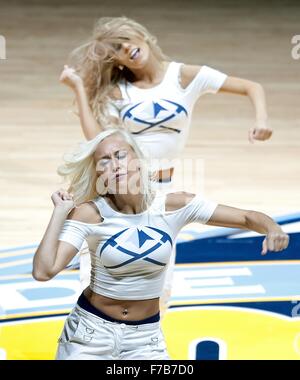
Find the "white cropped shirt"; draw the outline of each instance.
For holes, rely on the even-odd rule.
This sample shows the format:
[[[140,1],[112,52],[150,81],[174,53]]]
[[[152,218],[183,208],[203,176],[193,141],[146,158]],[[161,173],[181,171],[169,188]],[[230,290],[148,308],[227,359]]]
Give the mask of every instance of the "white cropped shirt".
[[[94,201],[104,221],[97,224],[90,224],[72,220],[66,220],[58,239],[72,245],[79,251],[83,241],[87,241],[91,257],[91,280],[90,287],[95,293],[115,299],[123,300],[140,300],[156,298],[161,296],[167,267],[176,237],[183,226],[193,222],[206,223],[212,215],[217,205],[216,203],[206,200],[198,193],[185,207],[172,211],[165,211],[165,194],[157,192],[149,209],[143,213],[135,214],[126,214],[115,211],[111,208],[103,197],[97,197]]]
[[[112,101],[109,105],[109,112],[122,120],[127,130],[134,134],[139,145],[142,146],[145,153],[151,160],[151,167],[153,171],[160,169],[170,168],[173,165],[169,162],[174,159],[178,158],[185,145],[188,136],[192,113],[195,104],[199,97],[207,93],[216,93],[221,87],[228,75],[207,66],[202,66],[198,73],[189,85],[184,90],[180,85],[180,68],[182,63],[174,62],[170,62],[162,82],[158,85],[154,87],[146,89],[139,88],[124,80],[119,83],[119,87],[122,95],[122,100]]]

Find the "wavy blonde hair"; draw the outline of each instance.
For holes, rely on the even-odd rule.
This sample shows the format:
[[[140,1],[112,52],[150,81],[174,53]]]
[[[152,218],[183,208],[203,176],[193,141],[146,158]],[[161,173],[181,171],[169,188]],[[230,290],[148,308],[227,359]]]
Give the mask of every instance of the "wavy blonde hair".
[[[142,192],[144,196],[142,207],[146,209],[150,206],[152,199],[153,201],[154,191],[152,185],[152,179],[151,174],[148,168],[148,159],[142,152],[129,132],[119,128],[111,127],[97,135],[94,139],[80,143],[78,147],[72,152],[64,155],[64,163],[58,167],[57,172],[63,179],[69,183],[68,192],[73,193],[75,204],[77,204],[89,201],[103,194],[97,193],[97,188],[96,184],[98,178],[96,170],[96,163],[94,159],[94,154],[99,143],[109,136],[116,134],[121,135],[124,140],[131,146],[139,160],[140,166],[140,180]]]
[[[167,59],[157,44],[157,39],[143,26],[134,20],[124,17],[105,17],[99,18],[95,24],[92,39],[72,51],[69,57],[70,64],[82,78],[87,93],[89,104],[95,117],[100,124],[104,126],[108,123],[113,123],[110,119],[107,106],[110,101],[116,97],[113,94],[113,90],[119,81],[123,79],[126,81],[132,79],[133,75],[128,68],[120,69],[114,58],[118,50],[118,45],[125,41],[123,39],[142,38],[148,44],[154,56],[161,62]]]

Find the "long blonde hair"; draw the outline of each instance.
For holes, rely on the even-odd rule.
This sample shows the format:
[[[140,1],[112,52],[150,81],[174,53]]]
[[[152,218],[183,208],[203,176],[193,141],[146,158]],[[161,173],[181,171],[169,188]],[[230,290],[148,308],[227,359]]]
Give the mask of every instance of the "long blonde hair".
[[[109,117],[107,106],[109,101],[114,98],[113,90],[118,82],[122,79],[128,80],[132,77],[132,73],[125,66],[122,71],[116,64],[113,57],[117,52],[117,46],[123,42],[125,38],[142,37],[148,44],[154,56],[161,62],[167,59],[157,44],[157,40],[145,27],[133,20],[123,16],[124,17],[105,17],[99,18],[95,24],[92,39],[72,51],[69,58],[70,64],[82,78],[87,93],[89,104],[95,117],[102,126],[112,122]]]
[[[97,180],[96,163],[94,159],[94,154],[99,143],[109,136],[114,134],[118,134],[131,146],[139,160],[140,168],[140,181],[143,192],[143,203],[142,207],[146,209],[149,207],[153,199],[154,193],[152,186],[152,178],[148,168],[148,159],[142,152],[129,132],[119,128],[111,127],[97,135],[94,139],[80,143],[78,147],[72,152],[64,155],[64,163],[58,167],[57,172],[63,179],[69,183],[68,192],[73,193],[75,204],[86,202],[91,200],[102,194],[97,194],[96,184]]]

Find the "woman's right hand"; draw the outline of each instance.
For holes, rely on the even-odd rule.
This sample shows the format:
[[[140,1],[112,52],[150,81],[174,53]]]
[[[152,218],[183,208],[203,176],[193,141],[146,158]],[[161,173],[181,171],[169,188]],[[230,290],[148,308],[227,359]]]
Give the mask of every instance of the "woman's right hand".
[[[64,65],[64,70],[63,70],[59,79],[60,82],[68,86],[73,90],[76,90],[78,86],[83,85],[83,81],[81,77],[76,73],[75,69],[72,68],[67,65]]]
[[[52,194],[51,198],[55,208],[63,209],[64,211],[69,213],[75,206],[75,203],[73,199],[73,194],[68,193],[68,192],[63,189],[60,189]]]

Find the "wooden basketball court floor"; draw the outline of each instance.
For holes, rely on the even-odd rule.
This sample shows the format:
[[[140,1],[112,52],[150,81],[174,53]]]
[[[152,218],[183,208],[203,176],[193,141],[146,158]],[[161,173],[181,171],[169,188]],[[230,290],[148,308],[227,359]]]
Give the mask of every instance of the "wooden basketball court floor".
[[[41,1],[0,1],[0,34],[6,38],[6,60],[0,60],[0,163],[1,167],[0,186],[1,190],[0,205],[0,247],[31,244],[40,240],[47,224],[52,208],[50,194],[62,185],[55,169],[62,161],[62,154],[69,150],[83,138],[77,117],[71,113],[73,96],[69,89],[60,84],[58,79],[69,52],[89,37],[93,24],[98,17],[127,15],[146,25],[151,32],[156,35],[163,50],[173,60],[194,64],[209,65],[230,75],[248,78],[261,83],[266,90],[270,125],[275,129],[272,139],[263,143],[257,141],[254,145],[248,144],[247,133],[254,122],[254,115],[249,99],[240,96],[220,94],[202,96],[195,109],[190,137],[184,153],[185,157],[203,158],[205,175],[204,188],[206,196],[222,203],[234,206],[255,209],[274,215],[300,210],[300,60],[294,60],[291,55],[291,37],[299,33],[300,6],[295,2],[272,2],[272,6],[266,2],[198,1],[137,1]]]

